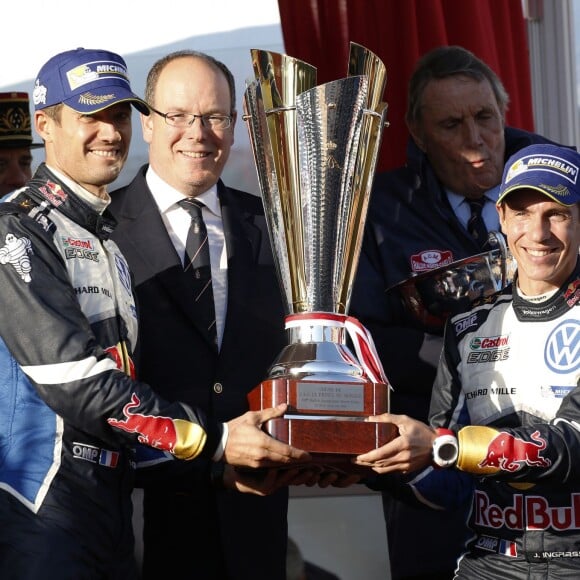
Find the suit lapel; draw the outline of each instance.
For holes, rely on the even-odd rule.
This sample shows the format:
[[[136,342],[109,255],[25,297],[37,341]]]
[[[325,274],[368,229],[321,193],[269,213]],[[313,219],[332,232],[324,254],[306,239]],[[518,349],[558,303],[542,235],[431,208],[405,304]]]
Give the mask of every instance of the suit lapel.
[[[196,305],[193,299],[193,290],[190,277],[184,274],[182,264],[170,239],[155,202],[145,180],[143,170],[128,187],[124,202],[119,211],[119,219],[125,221],[124,244],[126,257],[130,263],[136,286],[156,280],[212,347],[216,348],[205,327],[200,323]],[[151,239],[157,240],[153,245]]]
[[[252,291],[252,282],[247,280],[249,273],[253,272],[254,264],[257,262],[261,243],[263,243],[263,232],[255,225],[255,216],[244,208],[235,192],[227,188],[220,180],[218,186],[218,194],[221,206],[224,234],[228,257],[228,295],[236,295],[236,300],[228,300],[222,349],[226,346],[229,330],[238,328],[242,320],[246,320],[245,314],[233,305],[247,303],[246,294]]]

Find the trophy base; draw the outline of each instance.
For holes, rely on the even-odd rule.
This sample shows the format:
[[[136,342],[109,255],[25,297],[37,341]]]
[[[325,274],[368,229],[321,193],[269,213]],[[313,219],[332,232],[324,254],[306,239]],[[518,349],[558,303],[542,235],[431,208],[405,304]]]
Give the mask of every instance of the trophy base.
[[[394,425],[386,423],[375,423],[352,419],[344,420],[338,417],[318,419],[314,416],[307,419],[297,418],[287,414],[282,418],[271,420],[265,425],[265,429],[272,437],[320,457],[325,463],[345,458],[335,458],[334,455],[358,455],[379,447],[392,440]]]
[[[264,426],[264,430],[277,439],[309,452],[317,464],[334,465],[340,469],[348,465],[352,457],[382,446],[392,440],[397,434],[396,426],[388,423],[369,422],[364,420],[367,416],[387,412],[389,408],[389,387],[383,383],[326,381],[310,381],[295,379],[270,379],[262,382],[247,395],[251,410],[260,410],[283,403],[289,406],[284,417],[269,420]]]

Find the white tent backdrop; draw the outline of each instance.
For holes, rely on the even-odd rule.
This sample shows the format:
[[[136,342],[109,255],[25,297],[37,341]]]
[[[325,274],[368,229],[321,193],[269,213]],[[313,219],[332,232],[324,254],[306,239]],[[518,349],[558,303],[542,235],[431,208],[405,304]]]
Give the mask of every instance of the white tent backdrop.
[[[242,99],[246,80],[253,76],[249,49],[256,48],[284,52],[277,0],[257,0],[247,3],[236,0],[215,0],[209,3],[178,0],[139,7],[137,3],[114,0],[101,0],[98,9],[93,5],[72,0],[51,0],[49,8],[44,0],[29,0],[26,5],[26,16],[22,12],[22,7],[12,3],[4,7],[0,52],[3,56],[0,71],[0,91],[19,90],[32,94],[35,76],[42,65],[54,54],[79,47],[108,49],[121,54],[127,62],[133,90],[142,97],[148,70],[155,60],[174,50],[191,49],[207,52],[225,63],[236,77],[237,103],[239,113],[234,146],[223,178],[232,186],[258,194],[258,182],[249,144],[247,129],[242,118]],[[133,136],[129,159],[115,186],[126,184],[147,159],[147,149],[142,139],[139,118],[135,112]],[[33,150],[35,166],[43,159],[43,149]]]

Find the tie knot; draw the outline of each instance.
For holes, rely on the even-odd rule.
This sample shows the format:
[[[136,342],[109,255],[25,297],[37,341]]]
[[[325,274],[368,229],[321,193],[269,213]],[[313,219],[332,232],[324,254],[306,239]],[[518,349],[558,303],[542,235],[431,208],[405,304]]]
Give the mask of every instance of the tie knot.
[[[185,198],[177,202],[179,206],[186,210],[192,218],[197,217],[201,217],[202,213],[202,208],[204,205],[204,203],[194,198]]]
[[[486,202],[486,198],[484,195],[483,197],[476,199],[469,199],[467,200],[471,210],[471,213],[477,215],[481,215],[482,210],[484,205]]]

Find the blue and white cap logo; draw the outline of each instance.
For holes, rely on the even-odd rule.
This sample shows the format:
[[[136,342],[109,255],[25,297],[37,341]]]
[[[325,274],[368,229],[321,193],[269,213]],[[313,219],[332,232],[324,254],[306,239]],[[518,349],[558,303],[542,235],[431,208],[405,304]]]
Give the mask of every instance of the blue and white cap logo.
[[[528,188],[541,192],[562,205],[570,206],[580,201],[580,188],[578,182],[580,167],[580,154],[573,149],[547,144],[536,144],[522,149],[510,157],[505,167],[498,203],[502,202],[507,195],[514,190]]]
[[[37,77],[33,97],[36,110],[62,103],[83,114],[92,114],[120,102],[130,102],[142,113],[149,114],[149,109],[146,103],[132,92],[125,62],[120,55],[107,51],[80,48],[58,54],[45,63]]]

